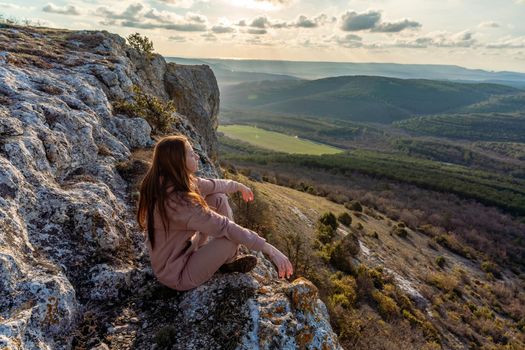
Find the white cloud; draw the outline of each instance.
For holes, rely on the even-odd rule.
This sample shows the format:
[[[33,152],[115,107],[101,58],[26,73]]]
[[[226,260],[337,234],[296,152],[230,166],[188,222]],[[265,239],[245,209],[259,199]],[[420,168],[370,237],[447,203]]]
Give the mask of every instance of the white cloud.
[[[330,45],[325,44],[308,38],[306,39],[301,39],[297,40],[294,44],[294,47],[304,48],[321,49],[325,49],[330,48]]]
[[[155,9],[150,9],[150,10],[146,12],[143,16],[145,18],[152,19],[157,21],[161,23],[172,23],[175,19],[172,15],[171,13],[163,11],[159,11]]]
[[[345,31],[355,31],[366,30],[374,28],[379,22],[381,18],[380,12],[371,10],[365,13],[358,14],[357,12],[353,11],[349,11],[344,14],[341,18],[342,23],[340,28]]]
[[[525,48],[525,36],[522,36],[518,37],[508,37],[500,39],[499,41],[487,44],[486,47],[490,49],[521,49]]]
[[[443,32],[434,32],[414,38],[408,39],[398,38],[393,41],[386,41],[366,42],[359,36],[353,34],[349,34],[344,37],[334,36],[328,40],[331,41],[342,47],[353,48],[361,47],[371,49],[398,48],[415,48],[415,49],[432,47],[441,48],[469,48],[477,45],[477,41],[475,38],[475,33],[469,30],[465,30],[457,33]]]
[[[168,11],[160,11],[154,8],[147,8],[143,5],[139,3],[129,5],[123,12],[116,12],[105,7],[96,8],[95,15],[105,18],[99,24],[146,29],[163,29],[175,31],[192,32],[201,32],[207,30],[207,18],[201,14],[189,13],[184,17]]]
[[[0,2],[0,8],[15,9],[33,9],[30,7],[26,7],[15,4]]]
[[[498,23],[494,21],[484,21],[486,22],[481,22],[478,26],[478,28],[498,28],[502,26]]]
[[[50,13],[60,14],[67,15],[79,15],[81,14],[79,10],[74,6],[70,5],[62,7],[54,5],[55,4],[49,3],[43,7],[42,11]]]
[[[251,28],[246,31],[249,34],[254,34],[259,35],[266,34],[267,32],[267,30],[265,29]]]
[[[292,3],[294,1],[288,0],[255,0],[255,1],[268,3],[273,4],[280,5],[284,5]]]
[[[407,40],[403,39],[397,39],[392,46],[397,47],[417,48],[438,47],[444,48],[461,47],[466,48],[476,46],[477,41],[474,37],[475,33],[469,30],[465,30],[457,33],[441,32],[432,32],[416,38]]]
[[[263,16],[255,18],[251,23],[250,26],[256,28],[265,28],[270,25],[270,23],[268,19],[265,17]]]
[[[189,12],[187,13],[186,13],[185,17],[187,20],[199,23],[206,23],[207,21],[207,17],[203,15],[195,13]]]
[[[335,36],[329,40],[334,42],[340,46],[348,48],[352,48],[363,47],[363,44],[362,39],[360,36],[353,34],[347,34],[347,35],[343,37]]]
[[[370,10],[361,14],[354,11],[348,11],[342,15],[340,28],[344,31],[356,31],[369,30],[373,32],[386,32],[390,33],[402,31],[406,29],[418,29],[422,26],[418,22],[406,19],[394,22],[381,22],[381,12],[376,10]]]
[[[157,1],[171,5],[174,7],[179,8],[192,8],[196,3],[201,2],[208,2],[208,0],[157,0]]]
[[[300,15],[296,23],[297,27],[310,28],[317,27],[318,25],[314,20],[310,19],[303,15]]]
[[[201,37],[205,38],[205,41],[217,41],[217,37],[214,34],[210,33],[204,33],[206,34],[201,34]]]
[[[235,29],[231,27],[222,25],[216,25],[211,28],[211,29],[213,33],[219,34],[230,33],[235,32]]]
[[[138,21],[140,13],[145,7],[141,4],[132,4],[127,7],[123,12],[117,13],[105,7],[98,7],[95,12],[96,15],[103,17],[109,20],[115,20],[120,19],[132,21]]]
[[[187,39],[183,36],[178,36],[179,35],[175,36],[171,36],[168,38],[170,41],[179,42],[185,42],[186,40]]]
[[[390,32],[388,33],[398,32],[402,31],[406,29],[417,29],[421,27],[421,24],[417,22],[406,19],[397,22],[393,22],[381,23],[377,25],[373,28],[370,30],[373,32]]]
[[[295,21],[289,21],[291,22],[277,20],[273,20],[269,19],[265,16],[260,16],[255,18],[250,21],[245,20],[245,19],[238,21],[236,25],[241,27],[248,26],[252,28],[264,29],[271,28],[277,29],[288,28],[316,28],[321,26],[327,23],[335,22],[337,18],[333,16],[329,16],[325,14],[321,14],[310,18],[304,15],[299,15]]]
[[[119,24],[124,27],[128,27],[142,29],[164,29],[176,31],[191,32],[199,32],[206,31],[206,26],[201,24],[191,23],[177,23],[165,24],[142,22],[127,21],[123,21]]]
[[[283,8],[288,7],[297,2],[297,0],[287,0],[283,1],[275,0],[277,1],[267,0],[222,0],[229,5],[250,9],[260,10],[267,11],[274,11],[279,10]]]
[[[327,23],[334,22],[338,19],[337,18],[332,16],[331,17],[326,15],[327,14],[321,14],[313,18],[309,18],[303,15],[300,15],[295,22],[290,26],[305,28],[313,28],[321,26]]]
[[[260,37],[256,37],[254,38],[250,38],[246,39],[244,43],[252,45],[261,46],[273,46],[274,44],[273,42],[267,41],[263,41]]]

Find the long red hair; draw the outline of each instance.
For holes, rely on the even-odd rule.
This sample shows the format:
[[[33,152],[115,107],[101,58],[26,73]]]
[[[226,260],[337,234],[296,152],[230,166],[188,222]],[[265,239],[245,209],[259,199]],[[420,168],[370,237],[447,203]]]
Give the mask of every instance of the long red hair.
[[[199,204],[208,209],[209,207],[200,194],[196,182],[195,177],[188,169],[186,165],[186,154],[185,143],[191,144],[186,136],[181,134],[167,136],[158,141],[154,149],[153,158],[152,162],[140,185],[140,193],[137,214],[137,221],[141,231],[147,229],[147,233],[153,249],[154,243],[154,209],[157,204],[166,234],[169,230],[169,221],[167,217],[165,205],[168,198],[175,196],[184,200]],[[167,188],[173,185],[173,189],[168,192]]]

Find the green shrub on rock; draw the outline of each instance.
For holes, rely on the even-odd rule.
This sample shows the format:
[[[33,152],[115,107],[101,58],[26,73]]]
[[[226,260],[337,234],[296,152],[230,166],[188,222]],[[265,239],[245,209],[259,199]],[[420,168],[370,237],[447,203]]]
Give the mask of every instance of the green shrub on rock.
[[[354,256],[359,253],[360,249],[359,242],[356,236],[352,234],[348,234],[335,244],[330,254],[330,264],[335,268],[346,273],[352,274],[355,273],[355,268],[353,260]]]
[[[404,238],[408,237],[408,233],[406,229],[398,227],[394,229],[394,233],[398,236],[402,238]]]
[[[340,223],[348,227],[350,226],[352,222],[352,218],[350,214],[346,212],[342,213],[341,213],[337,218]]]
[[[497,265],[490,261],[486,260],[481,263],[481,269],[486,272],[488,273],[492,273],[493,276],[497,278],[501,278],[501,274],[499,269]]]
[[[318,219],[316,232],[318,240],[323,244],[327,244],[331,242],[336,235],[338,226],[337,217],[331,212],[326,212]]]
[[[436,257],[435,261],[437,265],[441,268],[443,268],[444,267],[446,262],[444,257],[443,256],[440,256]]]
[[[352,201],[350,202],[346,202],[344,205],[347,209],[359,212],[362,212],[363,210],[361,203],[358,201]]]
[[[325,225],[329,225],[330,226],[335,230],[338,228],[338,224],[336,216],[331,212],[326,212],[320,217],[319,222]]]
[[[113,103],[113,107],[114,113],[127,115],[131,117],[139,117],[145,119],[151,127],[154,134],[165,133],[169,131],[173,122],[175,122],[173,114],[176,110],[175,106],[172,100],[165,102],[155,96],[145,93],[138,85],[134,85],[132,89],[133,93],[131,102],[124,100],[119,100]]]
[[[398,306],[394,300],[388,296],[385,295],[378,290],[374,290],[371,294],[373,300],[377,303],[377,307],[380,314],[383,318],[387,320],[391,320],[397,318],[400,314],[400,310]]]
[[[317,227],[317,238],[320,242],[324,244],[328,244],[332,241],[336,234],[336,232],[332,227],[332,226],[319,223]]]
[[[346,275],[347,276],[340,276],[335,274],[331,276],[332,288],[333,294],[329,297],[329,301],[332,305],[330,306],[334,307],[338,305],[346,309],[348,309],[354,305],[357,299],[357,294],[356,289],[357,287],[356,282],[354,277]]]

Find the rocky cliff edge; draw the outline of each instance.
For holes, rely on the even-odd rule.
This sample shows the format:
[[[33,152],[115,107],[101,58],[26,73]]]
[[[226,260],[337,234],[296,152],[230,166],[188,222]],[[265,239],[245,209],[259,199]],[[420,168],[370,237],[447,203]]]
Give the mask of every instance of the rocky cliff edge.
[[[127,45],[125,39],[107,32],[79,31],[7,26],[0,28],[0,349],[144,349],[149,348],[198,349],[340,349],[329,323],[325,305],[318,299],[316,286],[303,279],[287,282],[278,280],[272,264],[259,253],[260,263],[253,273],[215,275],[209,282],[189,292],[177,292],[160,285],[152,274],[142,236],[134,220],[135,209],[129,193],[129,183],[117,172],[118,164],[128,161],[134,149],[152,147],[151,128],[146,120],[116,114],[113,107],[114,100],[129,99],[133,84],[165,101],[171,99],[177,109],[173,130],[189,136],[203,159],[201,176],[216,177],[216,134],[219,93],[214,75],[208,66],[184,66],[168,63],[159,55],[149,58]]]

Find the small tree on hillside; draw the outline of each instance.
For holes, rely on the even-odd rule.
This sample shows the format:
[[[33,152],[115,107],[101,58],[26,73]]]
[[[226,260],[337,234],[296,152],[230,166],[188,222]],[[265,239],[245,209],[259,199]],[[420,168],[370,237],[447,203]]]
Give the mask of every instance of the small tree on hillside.
[[[240,192],[234,192],[231,196],[232,211],[233,210],[236,223],[242,226],[260,233],[263,237],[268,238],[273,229],[274,223],[273,218],[270,214],[269,205],[259,193],[256,188],[245,183],[250,187],[254,195],[254,200],[247,202],[244,201]],[[234,179],[244,184],[244,181],[238,178]]]
[[[338,217],[338,221],[344,225],[349,227],[350,226],[352,222],[352,218],[350,214],[347,212],[343,212],[345,213],[341,213]]]
[[[336,235],[336,231],[338,227],[338,223],[335,215],[331,212],[326,212],[318,219],[316,233],[317,233],[317,237],[321,243],[326,244],[330,243]]]
[[[130,46],[134,48],[141,53],[145,54],[148,58],[149,59],[153,58],[153,43],[148,37],[144,36],[142,36],[138,33],[135,33],[128,36],[127,40]]]
[[[284,247],[283,251],[290,260],[294,268],[294,276],[303,276],[309,274],[313,267],[313,263],[312,259],[313,255],[311,237],[304,235],[299,232],[291,232],[282,236],[281,243]]]
[[[350,202],[346,202],[344,205],[347,209],[359,212],[362,212],[363,210],[361,203],[358,201],[354,201],[356,200]]]
[[[316,234],[317,238],[321,243],[326,244],[330,243],[332,241],[335,236],[336,232],[331,226],[320,223],[318,223]]]
[[[333,230],[336,230],[338,228],[338,224],[336,216],[331,212],[326,212],[319,218],[319,222],[325,225],[327,225],[331,226]]]

